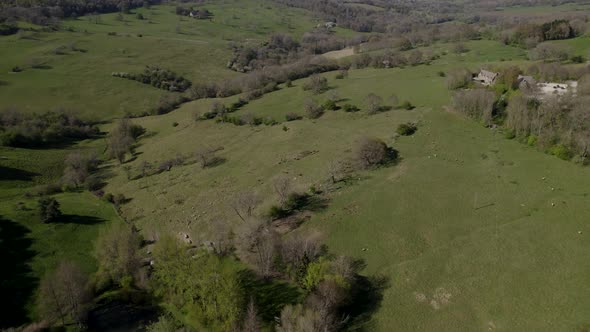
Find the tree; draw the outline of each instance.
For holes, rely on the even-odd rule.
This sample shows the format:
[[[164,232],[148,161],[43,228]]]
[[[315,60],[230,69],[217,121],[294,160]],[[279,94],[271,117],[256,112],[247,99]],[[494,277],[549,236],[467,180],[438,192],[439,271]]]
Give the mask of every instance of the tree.
[[[156,294],[163,297],[166,302],[173,308],[173,312],[181,311],[190,312],[190,319],[196,319],[195,325],[201,325],[211,330],[222,331],[229,331],[239,323],[244,305],[244,295],[238,277],[239,269],[235,263],[230,262],[231,258],[223,258],[204,252],[193,253],[188,251],[186,246],[178,240],[170,236],[163,236],[155,245],[153,253],[155,265],[153,275],[154,285]]]
[[[383,163],[388,160],[388,147],[382,140],[373,138],[363,137],[358,144],[356,150],[355,154],[356,160],[360,167],[364,169],[367,169]]]
[[[86,305],[90,299],[90,292],[88,287],[88,281],[86,275],[82,272],[78,266],[70,262],[62,261],[54,271],[46,275],[41,281],[39,295],[39,308],[44,318],[52,322],[58,321],[63,325],[70,321],[80,324],[84,321],[86,312]]]
[[[534,113],[530,111],[528,107],[529,103],[527,98],[524,96],[514,96],[509,102],[506,110],[507,114],[506,122],[505,123],[507,127],[514,131],[515,136],[528,136],[532,129],[533,123],[533,114],[536,115],[537,121],[539,123],[541,115],[540,110]]]
[[[238,216],[242,221],[246,221],[246,218],[252,217],[254,211],[261,201],[257,194],[252,191],[247,191],[238,193],[231,204],[232,209],[235,211]]]
[[[142,134],[145,133],[145,129],[138,125],[133,124],[128,118],[124,118],[119,120],[116,126],[111,133],[107,141],[107,151],[110,158],[116,158],[122,164],[125,160],[126,153],[133,153],[133,145]]]
[[[457,91],[453,97],[453,108],[457,111],[476,120],[481,121],[487,126],[492,123],[494,104],[496,100],[496,96],[494,92],[486,89],[472,89],[474,90]]]
[[[367,108],[367,113],[370,114],[375,114],[379,112],[382,108],[382,103],[383,101],[381,97],[376,95],[372,93],[370,93],[365,97],[365,101]]]
[[[449,90],[454,90],[466,87],[470,83],[472,79],[472,73],[468,69],[462,68],[458,68],[460,69],[455,69],[450,71],[446,76],[446,85]]]
[[[410,66],[415,66],[420,64],[423,63],[424,59],[424,56],[422,52],[418,50],[413,50],[408,54],[407,59],[408,64],[412,65]]]
[[[311,99],[307,99],[304,104],[304,110],[306,114],[309,119],[316,119],[320,118],[323,114],[324,112],[323,107]]]
[[[62,215],[59,202],[55,198],[49,197],[46,197],[39,199],[38,204],[41,223],[49,223],[54,222],[59,219]]]
[[[62,179],[66,184],[78,187],[83,184],[90,175],[90,174],[96,170],[98,165],[98,161],[95,155],[91,154],[84,154],[79,151],[68,154],[66,157],[65,162],[64,174]]]
[[[328,81],[327,78],[321,76],[316,74],[315,74],[311,76],[310,77],[307,82],[302,86],[305,91],[310,90],[315,94],[320,94],[328,90],[329,89],[328,85]]]
[[[137,278],[141,265],[141,260],[140,247],[142,240],[138,232],[127,225],[122,223],[115,223],[109,227],[101,230],[95,245],[95,254],[99,267],[99,274],[111,281],[122,286],[129,286],[130,282]]]
[[[241,331],[246,332],[257,332],[261,331],[262,327],[262,322],[258,316],[258,312],[255,305],[253,298],[249,301]]]
[[[213,165],[217,159],[216,155],[217,149],[210,147],[200,147],[195,153],[195,154],[201,165],[201,168],[205,168]]]
[[[290,178],[284,175],[280,175],[272,178],[272,186],[273,190],[278,197],[280,202],[281,206],[285,204],[289,195],[292,191],[292,183]]]

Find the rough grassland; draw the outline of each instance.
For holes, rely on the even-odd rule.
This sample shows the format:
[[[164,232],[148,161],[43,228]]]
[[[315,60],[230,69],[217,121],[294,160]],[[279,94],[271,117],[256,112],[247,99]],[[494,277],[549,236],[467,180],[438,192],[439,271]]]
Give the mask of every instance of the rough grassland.
[[[231,55],[230,42],[245,42],[260,43],[274,32],[287,32],[299,37],[315,25],[315,20],[300,10],[254,0],[240,1],[236,0],[205,6],[215,14],[212,20],[196,20],[175,15],[175,6],[155,6],[150,9],[139,8],[128,15],[124,15],[124,21],[117,20],[117,14],[100,15],[100,22],[96,24],[93,18],[81,18],[65,21],[62,25],[74,31],[26,33],[0,38],[0,108],[15,106],[24,111],[40,112],[58,108],[72,109],[83,115],[97,119],[108,119],[130,113],[139,114],[150,110],[162,96],[171,94],[141,83],[112,77],[111,72],[139,72],[147,65],[157,65],[175,71],[196,83],[239,75],[225,67]],[[16,65],[25,70],[17,74],[10,72]],[[43,69],[31,69],[32,63],[43,64]],[[142,13],[145,19],[139,21],[134,13]],[[65,47],[59,55],[53,51],[60,47]],[[344,29],[339,29],[343,36],[347,34]],[[110,37],[110,31],[118,34]]]
[[[393,92],[402,100],[410,100],[419,107],[412,111],[396,110],[372,116],[361,113],[328,112],[318,120],[302,120],[271,127],[250,127],[194,121],[194,113],[205,110],[212,101],[206,100],[185,105],[179,111],[160,117],[137,120],[153,133],[141,143],[139,158],[128,164],[134,170],[141,161],[159,162],[181,153],[190,155],[200,146],[224,146],[219,155],[227,160],[221,165],[203,170],[197,164],[175,167],[169,172],[129,182],[121,171],[106,189],[125,193],[134,199],[124,209],[124,213],[137,222],[147,233],[168,230],[189,232],[194,239],[209,240],[213,221],[220,220],[237,226],[241,222],[228,207],[232,195],[243,190],[256,189],[265,200],[260,213],[276,200],[270,186],[270,178],[278,174],[287,174],[301,190],[325,184],[329,162],[349,157],[356,141],[364,135],[381,138],[400,151],[402,161],[397,165],[369,172],[360,172],[356,180],[329,195],[329,208],[313,216],[302,228],[323,230],[332,251],[364,259],[367,264],[366,274],[386,276],[390,281],[379,310],[366,328],[374,331],[417,330],[469,331],[478,330],[506,331],[521,330],[550,331],[572,330],[586,326],[590,312],[590,290],[585,286],[590,264],[586,258],[590,253],[589,227],[587,223],[590,177],[587,169],[542,153],[515,141],[505,140],[502,134],[442,110],[450,99],[437,72],[459,64],[471,66],[475,63],[453,60],[454,55],[432,65],[390,70],[353,70],[346,80],[329,79],[332,90],[360,105],[366,93],[373,92],[386,98]],[[266,96],[246,107],[251,112],[281,119],[289,111],[301,112],[302,101],[312,95],[302,91],[298,80],[293,88],[284,89]],[[396,126],[409,121],[419,121],[419,130],[413,137],[394,138]]]

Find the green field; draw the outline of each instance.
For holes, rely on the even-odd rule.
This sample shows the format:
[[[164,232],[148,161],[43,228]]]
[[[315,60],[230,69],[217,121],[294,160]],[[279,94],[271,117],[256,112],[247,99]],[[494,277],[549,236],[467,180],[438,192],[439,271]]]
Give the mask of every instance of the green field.
[[[241,222],[229,205],[237,193],[254,189],[263,201],[255,212],[262,217],[277,200],[270,183],[277,175],[287,175],[300,192],[314,187],[323,192],[329,203],[293,232],[322,231],[330,252],[361,259],[366,263],[365,276],[384,276],[388,283],[364,331],[582,331],[590,326],[589,254],[590,170],[571,162],[566,162],[514,140],[507,140],[501,130],[486,128],[447,110],[452,98],[440,73],[463,66],[476,71],[482,66],[527,65],[525,50],[488,40],[466,41],[467,53],[452,54],[453,44],[439,43],[420,50],[441,56],[427,65],[392,69],[351,69],[348,78],[338,80],[335,73],[325,73],[330,89],[319,96],[303,90],[304,78],[247,104],[233,115],[251,114],[276,120],[277,126],[246,126],[194,120],[215,102],[230,104],[241,96],[193,101],[168,114],[132,119],[146,129],[132,159],[121,165],[111,160],[101,166],[101,173],[109,176],[104,191],[130,198],[119,210],[85,190],[55,194],[65,216],[58,224],[40,224],[36,198],[26,194],[38,186],[54,182],[62,175],[64,156],[77,149],[104,152],[105,139],[88,140],[61,148],[31,149],[0,148],[0,246],[14,270],[6,276],[9,293],[1,303],[4,313],[17,324],[37,318],[34,306],[37,282],[61,260],[73,260],[88,274],[98,269],[92,252],[99,229],[124,220],[134,223],[148,240],[167,233],[188,233],[195,243],[212,240],[219,221],[237,229]],[[31,32],[0,38],[0,108],[12,106],[32,113],[63,107],[103,123],[100,128],[108,133],[115,117],[149,110],[166,92],[132,81],[110,77],[113,71],[138,72],[146,65],[158,65],[175,71],[198,83],[241,75],[226,68],[231,42],[261,42],[274,32],[288,32],[298,37],[321,21],[309,13],[256,0],[230,0],[204,6],[215,14],[211,22],[176,17],[173,5],[137,9],[119,21],[116,14],[101,15],[99,24],[94,17],[63,21],[63,25],[73,31]],[[329,169],[332,162],[352,159],[357,142],[364,137],[378,137],[401,153],[397,164],[368,171],[356,171],[353,178],[335,185],[329,183]],[[307,98],[322,103],[332,95],[337,96],[339,106],[349,102],[362,108],[360,112],[327,111],[321,118],[286,122],[285,116],[292,112],[303,116]],[[398,108],[368,116],[364,100],[370,92],[382,97],[386,107],[392,95],[415,106],[412,111]],[[186,164],[141,178],[140,166],[147,161],[153,168],[180,155],[188,157]],[[202,147],[218,148],[221,161],[216,167],[201,168],[193,154]],[[398,137],[396,127],[407,122],[418,123],[418,131],[410,137]],[[587,51],[587,36],[566,41],[579,55]],[[28,64],[43,62],[44,69],[31,69]],[[339,28],[337,34],[350,37],[353,32]],[[26,69],[21,73],[8,73],[16,65]],[[65,54],[58,55],[52,50],[65,45]],[[291,298],[299,297],[298,291],[291,290]],[[138,12],[146,19],[135,19]]]
[[[61,108],[71,109],[84,116],[99,120],[122,116],[127,113],[134,114],[149,112],[161,97],[170,93],[133,81],[112,77],[111,72],[140,72],[147,65],[157,65],[177,72],[195,83],[232,77],[239,74],[225,67],[231,56],[230,42],[243,42],[262,43],[271,33],[284,32],[299,36],[316,25],[318,21],[296,9],[287,10],[275,4],[253,0],[241,1],[234,0],[205,6],[215,15],[211,20],[196,20],[175,15],[175,6],[154,6],[149,9],[141,8],[123,16],[123,22],[117,19],[117,14],[100,15],[99,24],[93,16],[63,21],[62,26],[73,31],[50,32],[28,32],[0,38],[0,109],[13,106],[23,111],[40,112]],[[10,71],[16,66],[23,68],[23,72],[15,73]],[[350,35],[350,31],[337,29],[343,36]],[[42,64],[42,69],[31,68],[31,64]],[[138,20],[135,13],[142,13],[144,20]],[[55,54],[55,50],[61,47],[63,54]],[[115,36],[107,34],[115,31]]]
[[[461,62],[454,54],[431,65],[389,70],[354,70],[346,80],[335,80],[328,74],[331,89],[350,102],[361,105],[365,95],[371,91],[385,98],[394,93],[402,100],[409,100],[418,107],[412,111],[396,110],[372,116],[361,113],[329,112],[319,119],[290,122],[270,127],[240,127],[208,121],[194,123],[194,113],[206,110],[211,101],[193,102],[168,115],[137,120],[154,135],[142,140],[141,157],[129,164],[133,170],[144,160],[156,163],[179,154],[191,154],[201,146],[225,147],[219,154],[226,162],[216,167],[203,170],[196,164],[173,168],[168,172],[129,182],[122,172],[111,181],[108,188],[120,190],[133,198],[123,212],[151,233],[168,229],[185,232],[200,240],[208,240],[213,221],[222,220],[237,226],[240,221],[228,207],[233,193],[254,188],[265,198],[260,213],[275,201],[270,185],[270,178],[281,173],[289,175],[300,189],[325,185],[330,161],[348,158],[356,141],[363,136],[379,137],[400,150],[402,160],[398,165],[373,172],[361,172],[354,183],[330,194],[330,207],[314,216],[303,228],[320,229],[326,234],[330,248],[336,252],[364,259],[368,267],[366,273],[385,275],[391,281],[369,330],[532,330],[541,331],[572,330],[586,324],[590,306],[585,279],[590,270],[585,258],[589,251],[586,225],[588,186],[588,170],[504,138],[502,134],[444,111],[450,96],[437,72],[459,65],[474,65],[478,58],[468,54],[466,58],[475,62]],[[293,88],[284,88],[250,104],[241,110],[281,120],[288,111],[302,113],[303,100],[314,96],[301,90],[298,80]],[[420,124],[418,133],[411,137],[394,138],[397,125],[414,120]],[[499,48],[494,59],[485,51],[486,60],[497,61],[507,52]]]

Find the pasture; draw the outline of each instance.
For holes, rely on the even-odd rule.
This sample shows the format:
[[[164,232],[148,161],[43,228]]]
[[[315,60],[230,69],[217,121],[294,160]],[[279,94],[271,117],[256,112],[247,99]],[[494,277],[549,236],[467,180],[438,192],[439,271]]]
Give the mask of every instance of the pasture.
[[[110,119],[128,114],[140,114],[149,111],[164,96],[170,96],[175,94],[133,81],[111,77],[112,72],[140,72],[146,65],[155,65],[175,71],[195,83],[232,77],[239,74],[225,67],[231,56],[230,43],[247,41],[260,44],[273,32],[285,32],[298,36],[313,28],[318,21],[296,9],[287,9],[272,3],[249,0],[245,1],[232,1],[206,6],[214,15],[211,20],[199,20],[175,15],[175,6],[154,6],[149,9],[140,8],[127,15],[109,14],[82,17],[61,22],[65,31],[53,32],[29,31],[6,37],[0,38],[0,108],[14,107],[27,112],[43,112],[60,108],[72,110],[86,117],[97,120]],[[11,72],[14,67],[22,68],[22,72]],[[343,29],[337,29],[344,35],[350,34]],[[138,20],[136,14],[142,14],[144,19]]]
[[[136,120],[151,132],[139,148],[140,158],[129,163],[132,178],[142,160],[155,164],[181,154],[191,157],[196,149],[205,146],[224,148],[217,154],[225,161],[216,167],[202,169],[197,163],[174,167],[169,171],[131,181],[121,170],[106,188],[120,191],[134,198],[123,211],[150,235],[167,230],[187,232],[196,240],[211,240],[219,221],[238,228],[241,222],[229,206],[234,194],[254,189],[265,200],[256,213],[263,214],[276,199],[271,188],[271,179],[278,174],[288,175],[299,190],[305,191],[312,186],[327,191],[328,205],[303,224],[302,229],[321,229],[331,250],[362,259],[367,263],[366,275],[384,275],[389,282],[379,309],[368,326],[372,330],[447,330],[452,331],[493,330],[571,330],[585,326],[590,305],[584,277],[590,272],[587,223],[588,170],[537,151],[518,142],[506,140],[501,132],[488,129],[443,109],[449,102],[449,94],[437,72],[459,65],[476,66],[477,54],[463,56],[475,62],[461,62],[458,55],[445,56],[431,65],[388,70],[352,70],[348,79],[336,80],[328,73],[330,90],[362,108],[364,96],[371,92],[383,97],[386,106],[389,94],[396,94],[400,100],[409,100],[418,107],[412,111],[397,109],[375,115],[327,111],[320,119],[283,122],[287,112],[302,113],[303,101],[308,98],[323,99],[326,95],[314,96],[300,88],[302,81],[294,81],[294,86],[269,94],[238,111],[273,117],[283,124],[253,127],[194,120],[195,113],[209,109],[210,99],[193,102],[170,114]],[[378,137],[399,150],[401,158],[399,164],[374,171],[357,173],[354,180],[333,190],[327,182],[330,162],[350,158],[356,142],[363,136]],[[419,130],[411,137],[396,137],[395,132],[398,124],[417,121]],[[489,60],[498,62],[505,51],[498,47],[496,57]]]

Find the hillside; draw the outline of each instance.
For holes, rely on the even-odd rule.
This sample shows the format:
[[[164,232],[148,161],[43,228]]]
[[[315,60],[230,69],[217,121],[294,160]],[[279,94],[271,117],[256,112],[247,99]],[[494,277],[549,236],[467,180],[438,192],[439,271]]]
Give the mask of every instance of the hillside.
[[[587,5],[576,2],[552,6],[548,1],[411,1],[205,0],[149,3],[95,0],[99,10],[77,17],[66,2],[23,3],[11,2],[0,8],[0,246],[10,267],[0,274],[0,328],[9,331],[278,331],[586,331],[589,327],[590,290],[585,286],[590,272],[589,207],[590,169],[590,73]]]

